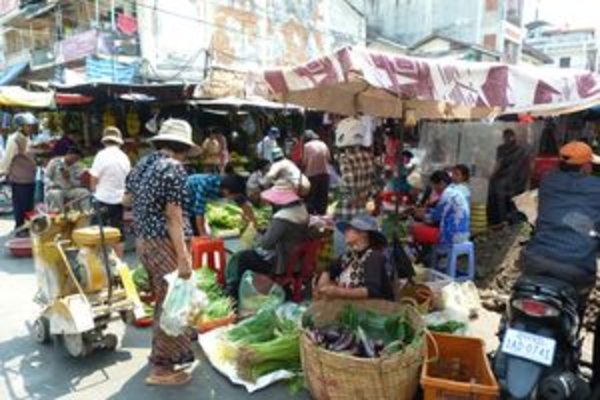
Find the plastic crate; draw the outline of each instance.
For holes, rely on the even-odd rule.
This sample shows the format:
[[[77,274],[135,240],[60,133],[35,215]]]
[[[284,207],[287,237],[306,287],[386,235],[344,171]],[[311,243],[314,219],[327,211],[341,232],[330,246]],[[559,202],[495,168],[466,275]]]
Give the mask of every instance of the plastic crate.
[[[420,380],[423,388],[424,400],[448,399],[457,400],[491,400],[498,399],[499,393],[499,387],[490,367],[485,351],[485,344],[481,339],[437,333],[432,333],[428,339],[427,347],[428,359],[434,360],[424,364]],[[459,381],[436,376],[436,368],[442,368],[443,363],[452,364],[454,361],[460,366],[460,372],[466,379]]]

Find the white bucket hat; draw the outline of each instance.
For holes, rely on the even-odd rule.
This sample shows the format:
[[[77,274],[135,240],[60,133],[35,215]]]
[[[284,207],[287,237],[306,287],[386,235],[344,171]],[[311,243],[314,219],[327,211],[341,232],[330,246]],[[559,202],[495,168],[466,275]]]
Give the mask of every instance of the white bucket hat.
[[[123,145],[124,143],[121,132],[118,128],[113,126],[108,126],[110,127],[105,128],[103,132],[101,141],[103,144],[110,143],[115,143],[119,145]]]
[[[174,142],[184,144],[190,146],[191,150],[199,148],[192,140],[192,127],[187,121],[180,119],[168,119],[162,123],[158,134],[150,139],[151,142],[161,141],[170,142]]]

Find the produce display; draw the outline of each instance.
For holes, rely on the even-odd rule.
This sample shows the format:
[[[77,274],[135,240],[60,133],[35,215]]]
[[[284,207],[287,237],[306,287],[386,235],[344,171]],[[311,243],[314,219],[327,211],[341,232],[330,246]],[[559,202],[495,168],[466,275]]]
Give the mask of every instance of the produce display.
[[[227,203],[207,203],[206,218],[211,228],[215,230],[225,230],[238,229],[242,224],[242,212],[240,207],[236,205]]]
[[[205,266],[199,269],[195,273],[196,285],[198,289],[205,293],[208,299],[208,304],[203,310],[198,319],[198,327],[204,327],[209,326],[212,322],[230,318],[234,313],[234,302],[228,297],[227,297],[218,283],[216,273],[210,268]]]
[[[249,382],[254,382],[262,376],[278,370],[285,370],[296,372],[300,370],[299,330],[297,323],[278,315],[274,308],[263,308],[254,316],[239,323],[228,331],[219,345],[222,359],[235,364],[238,375]]]
[[[151,290],[150,279],[147,271],[143,265],[139,264],[132,272],[132,279],[139,293],[140,292],[146,292]]]
[[[224,231],[238,229],[243,231],[244,223],[241,209],[238,205],[224,202],[214,202],[207,204],[206,218],[211,229],[218,231]],[[256,220],[259,229],[265,229],[270,221],[272,213],[271,207],[266,206],[264,207],[254,207],[253,209]]]
[[[400,351],[411,344],[418,335],[406,316],[401,313],[390,316],[382,315],[372,311],[360,310],[348,304],[334,323],[321,327],[315,327],[312,317],[308,312],[303,318],[303,325],[309,338],[317,345],[333,352],[343,352],[356,357],[367,358],[373,358],[391,354]]]

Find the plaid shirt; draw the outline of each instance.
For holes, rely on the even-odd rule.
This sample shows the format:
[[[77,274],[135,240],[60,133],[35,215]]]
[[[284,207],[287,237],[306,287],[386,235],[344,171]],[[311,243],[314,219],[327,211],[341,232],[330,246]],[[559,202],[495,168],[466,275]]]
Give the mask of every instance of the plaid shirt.
[[[341,199],[336,208],[335,217],[341,220],[349,220],[354,216],[365,212],[366,203],[369,198],[377,193],[375,163],[375,158],[370,150],[362,148],[349,148],[343,149],[338,158],[338,162],[340,167],[342,182],[340,189]]]

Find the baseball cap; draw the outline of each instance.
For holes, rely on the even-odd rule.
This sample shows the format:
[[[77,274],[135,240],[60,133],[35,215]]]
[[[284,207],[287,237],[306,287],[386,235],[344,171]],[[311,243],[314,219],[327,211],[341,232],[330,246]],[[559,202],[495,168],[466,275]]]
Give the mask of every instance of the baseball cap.
[[[562,146],[559,153],[560,155],[560,160],[565,163],[571,165],[583,165],[591,162],[596,164],[600,164],[600,157],[594,154],[591,147],[587,144],[583,142],[579,141],[574,141]]]

